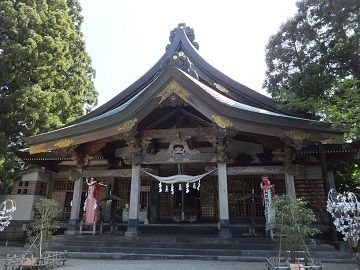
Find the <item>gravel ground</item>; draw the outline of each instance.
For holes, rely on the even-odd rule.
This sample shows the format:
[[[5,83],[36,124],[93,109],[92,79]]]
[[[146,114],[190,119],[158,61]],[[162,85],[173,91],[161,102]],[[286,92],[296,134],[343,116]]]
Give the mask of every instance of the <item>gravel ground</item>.
[[[69,259],[64,267],[60,267],[57,269],[72,270],[97,270],[101,269],[122,270],[266,270],[266,266],[265,263],[259,262],[249,262],[215,261],[184,260],[102,260],[90,259],[86,260],[82,259]],[[340,264],[324,264],[326,270],[353,270],[357,269],[355,265],[349,264]]]
[[[74,270],[98,270],[102,269],[117,270],[236,270],[266,270],[266,266],[265,262],[244,262],[234,261],[190,260],[171,260],[173,259],[165,260],[122,260],[90,259],[75,259],[69,258],[64,267],[60,267],[55,269]],[[353,264],[329,263],[324,263],[324,270],[352,270],[359,269]],[[0,258],[4,258],[6,254],[13,254],[22,255],[26,250],[22,247],[8,247],[0,246]],[[0,269],[3,269],[4,261],[0,259]]]

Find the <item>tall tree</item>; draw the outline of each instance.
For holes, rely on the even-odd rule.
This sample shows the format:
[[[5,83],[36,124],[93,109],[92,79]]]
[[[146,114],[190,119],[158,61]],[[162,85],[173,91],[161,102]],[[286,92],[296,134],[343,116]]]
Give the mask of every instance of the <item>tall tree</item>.
[[[22,146],[22,137],[52,130],[72,121],[97,104],[97,94],[93,82],[95,72],[91,65],[91,60],[86,51],[80,27],[83,19],[80,13],[81,9],[78,0],[0,0],[0,132],[4,133],[8,148],[6,154],[7,158],[0,167],[4,171],[6,165],[15,161],[12,152]]]
[[[264,85],[274,98],[278,100],[285,106],[305,111],[332,123],[336,126],[345,130],[347,139],[355,138],[360,136],[360,0],[302,0],[297,3],[298,13],[286,22],[275,35],[271,37],[266,49],[266,61],[267,65],[266,78]]]

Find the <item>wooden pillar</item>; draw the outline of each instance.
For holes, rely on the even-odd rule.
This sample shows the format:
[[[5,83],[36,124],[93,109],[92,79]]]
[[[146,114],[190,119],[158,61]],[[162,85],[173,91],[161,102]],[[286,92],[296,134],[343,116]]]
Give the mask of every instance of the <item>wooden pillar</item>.
[[[141,180],[140,177],[140,165],[132,165],[132,175],[131,182],[130,199],[129,214],[128,227],[126,233],[125,231],[125,236],[134,236],[138,234],[138,215],[139,211],[140,191]]]
[[[81,199],[82,195],[83,181],[82,177],[79,177],[74,183],[74,187],[72,203],[70,217],[66,234],[75,234],[76,230],[77,230],[77,226],[79,223],[79,217],[81,206]]]
[[[218,168],[218,197],[219,217],[219,221],[218,225],[219,231],[219,236],[222,237],[231,237],[231,235],[229,225],[229,217],[228,196],[227,173],[227,168],[226,163],[222,162],[218,162],[217,164]]]
[[[296,198],[295,185],[294,180],[294,176],[288,173],[285,173],[285,182],[286,192],[288,196],[292,198]]]
[[[330,170],[327,172],[329,184],[329,188],[332,189],[336,190],[336,188],[335,184],[334,175],[332,170]]]
[[[106,200],[105,205],[103,211],[103,220],[106,224],[107,223],[111,222],[112,216],[112,206],[111,191],[113,189],[114,183],[114,177],[110,177],[112,178],[108,178],[106,182],[107,182],[107,192],[106,197],[108,197],[108,200]]]

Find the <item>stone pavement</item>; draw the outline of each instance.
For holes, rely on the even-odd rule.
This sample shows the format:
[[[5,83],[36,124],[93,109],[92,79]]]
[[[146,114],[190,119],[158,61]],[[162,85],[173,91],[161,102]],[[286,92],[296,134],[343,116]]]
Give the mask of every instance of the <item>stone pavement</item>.
[[[58,269],[67,270],[97,270],[101,269],[122,270],[266,270],[266,264],[262,262],[249,262],[227,261],[210,261],[188,260],[117,260],[75,259],[69,259],[65,266]],[[357,269],[355,265],[351,264],[344,264],[334,263],[332,264],[324,264],[325,268],[324,270],[353,270]]]
[[[73,270],[98,270],[102,269],[119,270],[236,270],[266,270],[266,262],[229,261],[197,260],[182,260],[170,259],[166,260],[162,259],[156,260],[118,260],[96,259],[77,259],[69,258],[64,267],[60,267],[56,269]],[[357,269],[356,264],[346,263],[324,263],[324,270],[353,270]],[[22,255],[26,250],[22,247],[14,247],[10,246],[8,247],[0,246],[0,257],[3,258],[8,254],[13,254]],[[4,262],[1,258],[0,263],[0,269],[3,269]]]

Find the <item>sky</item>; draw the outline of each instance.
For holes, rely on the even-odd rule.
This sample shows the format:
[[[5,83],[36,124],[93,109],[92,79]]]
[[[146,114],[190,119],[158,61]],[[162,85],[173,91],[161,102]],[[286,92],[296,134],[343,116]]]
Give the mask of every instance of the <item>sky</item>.
[[[84,21],[82,28],[88,52],[92,59],[96,73],[95,86],[99,93],[99,101],[98,105],[102,105],[134,82],[150,69],[162,56],[168,43],[170,31],[180,23],[185,23],[195,30],[195,40],[199,43],[201,56],[215,67],[233,79],[265,95],[267,91],[262,87],[265,76],[265,47],[271,35],[275,34],[281,25],[296,13],[295,0],[194,0],[168,1],[158,0],[80,0]]]

